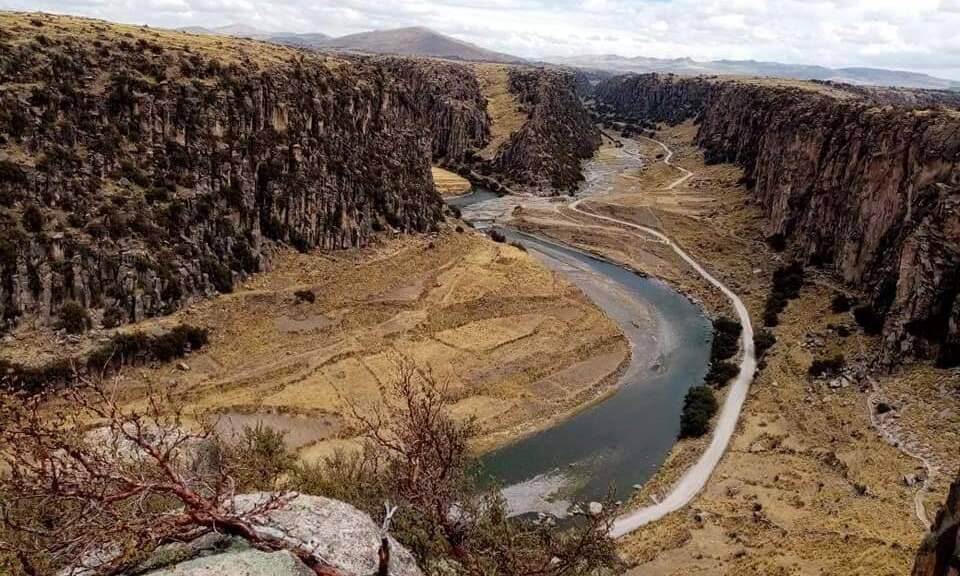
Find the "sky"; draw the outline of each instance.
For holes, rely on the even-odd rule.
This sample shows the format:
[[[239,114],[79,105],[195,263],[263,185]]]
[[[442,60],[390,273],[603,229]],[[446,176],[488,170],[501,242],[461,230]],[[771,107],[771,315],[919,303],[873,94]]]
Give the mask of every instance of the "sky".
[[[158,27],[213,26],[240,23],[271,31],[316,32],[336,35],[419,24],[491,49],[533,59],[552,55],[613,54],[667,58],[690,57],[699,60],[724,59],[750,59],[830,66],[865,66],[910,70],[960,80],[960,0],[430,0],[0,0],[0,8],[74,14]]]

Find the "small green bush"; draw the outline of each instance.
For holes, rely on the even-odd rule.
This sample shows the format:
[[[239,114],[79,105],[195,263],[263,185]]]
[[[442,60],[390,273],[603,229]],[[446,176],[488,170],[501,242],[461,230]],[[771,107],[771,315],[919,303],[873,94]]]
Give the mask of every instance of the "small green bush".
[[[712,389],[707,386],[697,386],[690,389],[685,398],[681,417],[680,438],[700,437],[708,432],[710,420],[718,410],[718,404]]]
[[[831,302],[831,310],[835,313],[840,313],[849,311],[851,308],[853,303],[847,295],[843,293],[838,293],[833,298]]]
[[[864,304],[854,308],[853,312],[855,320],[863,329],[865,333],[873,335],[880,334],[883,330],[884,320],[869,304]]]
[[[838,375],[845,366],[845,357],[841,354],[831,358],[819,359],[814,360],[808,370],[808,374],[811,378],[824,377],[829,377]]]
[[[739,340],[742,328],[739,322],[725,317],[719,317],[713,321],[713,337],[711,349],[711,361],[716,362],[726,360],[734,356],[739,351]]]
[[[499,230],[491,229],[488,232],[488,236],[495,242],[502,243],[506,241],[505,235],[498,231]]]
[[[30,232],[38,233],[43,230],[44,222],[44,216],[40,208],[36,204],[30,203],[24,209],[22,219],[23,227]]]
[[[731,362],[725,361],[721,361],[712,363],[708,372],[705,378],[705,383],[717,388],[723,388],[732,379],[738,375],[739,371],[739,367]]]
[[[294,296],[295,296],[298,302],[303,302],[314,303],[316,299],[315,291],[306,289],[304,290],[298,290],[294,292]]]
[[[774,346],[776,342],[776,338],[772,331],[768,330],[759,330],[754,336],[754,343],[756,356],[761,359],[768,350]]]
[[[74,301],[68,301],[63,304],[59,314],[61,327],[65,329],[70,334],[79,334],[85,332],[90,326],[90,319],[88,311],[80,304]]]

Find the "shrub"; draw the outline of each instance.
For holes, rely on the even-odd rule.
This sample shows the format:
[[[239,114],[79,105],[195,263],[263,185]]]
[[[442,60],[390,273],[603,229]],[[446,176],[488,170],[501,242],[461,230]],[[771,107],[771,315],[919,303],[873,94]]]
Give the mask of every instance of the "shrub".
[[[830,358],[815,359],[808,370],[808,375],[813,378],[822,377],[828,377],[838,375],[845,365],[845,357],[841,354]]]
[[[24,209],[22,217],[22,222],[25,229],[31,232],[38,233],[42,231],[44,223],[44,216],[40,208],[35,204],[32,203],[27,205]]]
[[[718,410],[718,404],[712,389],[707,386],[696,386],[689,390],[685,398],[681,417],[680,438],[700,437],[708,432],[710,420]]]
[[[70,334],[79,334],[84,332],[90,327],[90,319],[87,310],[81,305],[74,301],[66,301],[62,307],[60,313],[60,325]]]
[[[488,232],[488,236],[495,242],[502,243],[506,241],[505,235],[495,229],[490,229]]]
[[[778,316],[786,307],[789,300],[798,297],[804,282],[804,272],[803,267],[798,261],[780,268],[773,275],[771,292],[767,298],[763,315],[764,325],[768,327],[773,327],[779,324]]]
[[[833,298],[831,302],[831,310],[835,313],[840,313],[849,311],[852,306],[852,302],[846,294],[842,293],[838,293]]]
[[[772,331],[768,330],[759,330],[754,337],[754,343],[756,355],[759,358],[763,357],[769,349],[773,347],[776,342],[776,338]]]
[[[27,180],[26,175],[22,169],[17,163],[4,159],[0,161],[0,183],[8,183],[21,185],[26,184]]]
[[[113,328],[122,324],[127,319],[122,309],[116,306],[110,306],[104,311],[103,322],[104,327],[109,328]]]
[[[314,303],[316,298],[315,294],[313,290],[306,289],[304,290],[298,290],[294,292],[294,296],[295,296],[298,302],[303,302]]]
[[[865,333],[873,335],[879,334],[882,332],[884,321],[882,317],[868,304],[864,304],[854,308],[853,312],[855,320],[863,329]]]
[[[739,339],[742,329],[741,325],[736,321],[725,317],[721,317],[713,320],[713,338],[711,350],[711,361],[716,362],[728,359],[734,356],[737,352],[739,348]]]
[[[296,456],[286,448],[284,433],[258,423],[255,427],[245,426],[239,436],[231,442],[228,437],[226,460],[240,488],[245,491],[272,491],[278,488],[281,478],[293,468],[296,462]]]
[[[782,252],[786,247],[786,241],[784,235],[780,233],[776,233],[768,237],[767,240],[768,245],[776,252]]]
[[[722,388],[739,373],[739,367],[731,362],[723,361],[712,363],[708,372],[705,378],[705,383],[717,388]]]

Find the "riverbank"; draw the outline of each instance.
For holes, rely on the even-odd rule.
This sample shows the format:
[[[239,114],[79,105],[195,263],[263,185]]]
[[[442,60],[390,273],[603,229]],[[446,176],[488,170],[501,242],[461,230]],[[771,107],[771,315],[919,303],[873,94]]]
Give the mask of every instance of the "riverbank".
[[[831,313],[832,278],[816,275],[781,316],[777,344],[767,356],[748,399],[731,446],[704,490],[691,505],[619,541],[635,576],[705,574],[906,574],[923,529],[913,514],[917,486],[908,486],[904,479],[918,473],[918,463],[872,429],[870,413],[881,397],[897,409],[883,418],[901,431],[901,438],[934,454],[945,470],[957,465],[938,423],[956,418],[957,394],[946,389],[951,374],[925,366],[913,366],[900,374],[879,378],[880,397],[866,377],[834,390],[826,381],[811,381],[806,374],[812,360],[843,353],[849,366],[865,366],[875,342],[858,331],[850,315]],[[740,170],[726,165],[706,166],[691,140],[696,128],[686,125],[662,130],[658,136],[677,152],[674,160],[697,174],[672,192],[661,189],[680,175],[656,163],[657,148],[644,150],[648,165],[625,173],[608,192],[603,204],[591,203],[601,213],[666,230],[743,298],[753,317],[760,317],[772,270],[788,257],[768,250],[761,235],[763,216],[739,184]],[[562,212],[563,225],[552,224],[553,214],[531,211],[522,215],[527,226],[590,247],[636,268],[661,277],[694,296],[715,313],[729,314],[729,309],[696,280],[685,274],[658,243],[633,241],[615,228],[576,229],[579,224],[596,224]],[[660,500],[703,452],[708,439],[678,442],[658,473],[624,507],[639,508]],[[943,498],[946,482],[936,478],[923,499],[927,502]],[[853,335],[844,338],[835,326],[845,326]]]

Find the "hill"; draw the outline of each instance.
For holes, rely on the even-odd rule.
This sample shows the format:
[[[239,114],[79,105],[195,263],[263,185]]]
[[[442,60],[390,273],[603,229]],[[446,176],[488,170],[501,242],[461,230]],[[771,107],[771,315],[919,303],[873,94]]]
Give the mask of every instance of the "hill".
[[[747,60],[736,60],[698,61],[688,58],[666,59],[643,57],[627,57],[616,55],[585,55],[568,57],[550,57],[545,60],[553,63],[619,73],[672,73],[680,75],[732,75],[765,76],[804,80],[820,80],[862,85],[896,86],[900,87],[930,89],[960,89],[960,82],[913,72],[860,67],[838,68]]]
[[[436,32],[424,27],[409,27],[389,30],[379,30],[354,34],[332,39],[324,44],[324,48],[337,51],[342,51],[439,57],[471,61],[479,61],[503,63],[522,63],[523,59],[508,54],[492,51]]]

